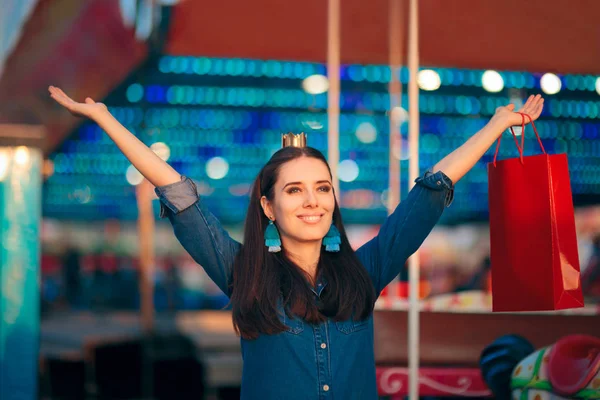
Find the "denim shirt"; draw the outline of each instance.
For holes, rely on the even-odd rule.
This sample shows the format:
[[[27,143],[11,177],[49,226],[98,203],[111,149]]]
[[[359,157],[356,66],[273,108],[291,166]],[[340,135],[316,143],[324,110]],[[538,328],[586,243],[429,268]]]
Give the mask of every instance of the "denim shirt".
[[[338,322],[331,320],[315,325],[306,322],[299,318],[289,318],[280,310],[281,319],[288,330],[276,335],[261,335],[255,340],[241,339],[243,361],[242,388],[241,399],[345,399],[377,399],[374,351],[373,316],[364,321],[349,320]],[[449,206],[453,198],[453,183],[444,173],[428,171],[416,180],[416,184],[406,198],[384,222],[377,236],[356,250],[357,256],[367,270],[378,294],[397,276],[407,260],[421,245],[439,219],[445,207]],[[229,295],[234,258],[241,245],[230,237],[213,214],[206,209],[199,197],[194,181],[182,175],[181,181],[154,189],[161,200],[161,217],[168,217],[173,226],[175,235],[185,249],[206,271],[223,292]],[[315,296],[320,295],[327,282],[318,282],[313,289]]]

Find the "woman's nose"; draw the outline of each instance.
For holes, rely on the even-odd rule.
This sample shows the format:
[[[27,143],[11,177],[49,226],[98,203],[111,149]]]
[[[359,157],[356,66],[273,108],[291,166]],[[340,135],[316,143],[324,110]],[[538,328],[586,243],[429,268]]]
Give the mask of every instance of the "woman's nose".
[[[317,196],[311,191],[306,191],[307,195],[306,195],[304,207],[312,206],[313,207],[317,205]]]

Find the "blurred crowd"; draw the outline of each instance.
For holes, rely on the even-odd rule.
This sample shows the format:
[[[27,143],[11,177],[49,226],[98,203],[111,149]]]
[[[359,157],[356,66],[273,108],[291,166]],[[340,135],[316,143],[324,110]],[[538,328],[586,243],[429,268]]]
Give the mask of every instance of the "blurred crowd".
[[[85,254],[73,246],[68,246],[62,254],[42,254],[42,286],[41,299],[43,312],[68,309],[101,311],[116,310],[138,310],[140,305],[139,276],[139,259],[119,252],[109,247],[99,248],[95,253]],[[180,310],[213,309],[222,309],[228,307],[228,299],[199,266],[188,255],[170,255],[156,259],[153,276],[155,310],[162,312],[172,312]]]
[[[106,235],[102,243],[92,250],[85,251],[70,243],[63,244],[61,251],[44,249],[42,256],[42,311],[46,313],[59,310],[84,310],[99,311],[139,309],[139,259],[125,248],[119,234]],[[433,298],[440,295],[470,291],[480,291],[486,293],[491,291],[491,261],[489,255],[488,239],[484,236],[471,243],[469,237],[478,236],[468,230],[458,229],[451,242],[447,231],[435,230],[424,244],[419,254],[421,275],[421,298]],[[154,305],[157,312],[175,312],[180,310],[223,309],[228,308],[228,299],[194,260],[181,249],[156,256],[153,273]],[[600,233],[587,240],[580,240],[580,255],[583,291],[587,301],[600,301]],[[399,295],[405,298],[408,294],[408,268],[404,268],[398,279]],[[358,236],[357,241],[365,241],[376,229]],[[467,246],[469,251],[461,250],[460,246]]]

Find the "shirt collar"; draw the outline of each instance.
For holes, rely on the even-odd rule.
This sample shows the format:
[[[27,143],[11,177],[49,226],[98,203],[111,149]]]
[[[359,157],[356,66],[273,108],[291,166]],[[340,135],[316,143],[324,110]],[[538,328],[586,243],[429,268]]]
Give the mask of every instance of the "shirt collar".
[[[326,279],[320,276],[319,277],[316,282],[316,286],[313,288],[312,286],[311,289],[316,295],[320,297],[321,293],[328,283]]]

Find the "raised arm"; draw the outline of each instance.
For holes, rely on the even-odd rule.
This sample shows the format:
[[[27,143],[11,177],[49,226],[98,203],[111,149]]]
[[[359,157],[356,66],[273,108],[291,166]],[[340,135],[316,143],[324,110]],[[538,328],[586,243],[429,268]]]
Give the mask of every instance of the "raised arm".
[[[172,224],[176,236],[186,251],[203,267],[214,282],[229,296],[230,286],[235,256],[241,245],[230,237],[212,213],[206,209],[199,198],[197,186],[194,181],[181,175],[117,121],[110,113],[105,105],[87,98],[84,103],[77,103],[58,88],[50,87],[51,97],[70,111],[73,115],[86,117],[92,119],[104,130],[135,168],[151,183],[156,187],[155,191],[161,202],[161,217],[168,217]]]
[[[104,104],[96,102],[90,98],[86,98],[85,103],[80,103],[76,102],[66,95],[61,89],[51,86],[50,85],[49,90],[51,97],[73,114],[77,116],[87,117],[95,122],[104,130],[134,167],[151,183],[155,186],[162,186],[174,183],[181,180],[180,174],[164,161],[112,116]]]
[[[489,123],[459,147],[436,164],[432,169],[416,180],[416,184],[407,197],[385,221],[376,237],[357,250],[357,254],[369,272],[378,293],[401,271],[406,261],[420,246],[429,234],[441,216],[443,209],[451,203],[453,196],[453,185],[467,173],[506,129],[512,126],[521,124],[522,117],[519,113],[527,114],[531,119],[525,118],[526,123],[536,120],[542,112],[544,99],[540,96],[530,96],[519,112],[514,112],[514,105],[499,107]]]
[[[544,100],[540,95],[532,95],[518,112],[513,112],[514,108],[513,103],[503,107],[498,107],[495,114],[485,126],[462,145],[444,158],[434,166],[433,171],[442,171],[456,184],[478,161],[505,130],[512,126],[521,124],[522,118],[519,113],[527,114],[532,119],[526,118],[524,120],[526,124],[536,120],[541,114],[543,108]]]
[[[219,221],[203,204],[198,194],[197,183],[183,175],[180,181],[169,185],[156,187],[155,191],[161,202],[160,217],[168,217],[173,227],[175,235],[184,248],[192,257],[198,263],[204,268],[209,276],[225,294],[230,295],[234,261],[241,244],[231,238]]]
[[[399,204],[391,215],[387,217],[376,236],[357,250],[357,255],[368,271],[378,294],[396,277],[404,266],[406,261],[421,245],[438,221],[445,207],[449,206],[453,200],[454,190],[452,181],[441,171],[434,173],[430,170],[416,180],[416,184],[409,193],[406,199]]]

